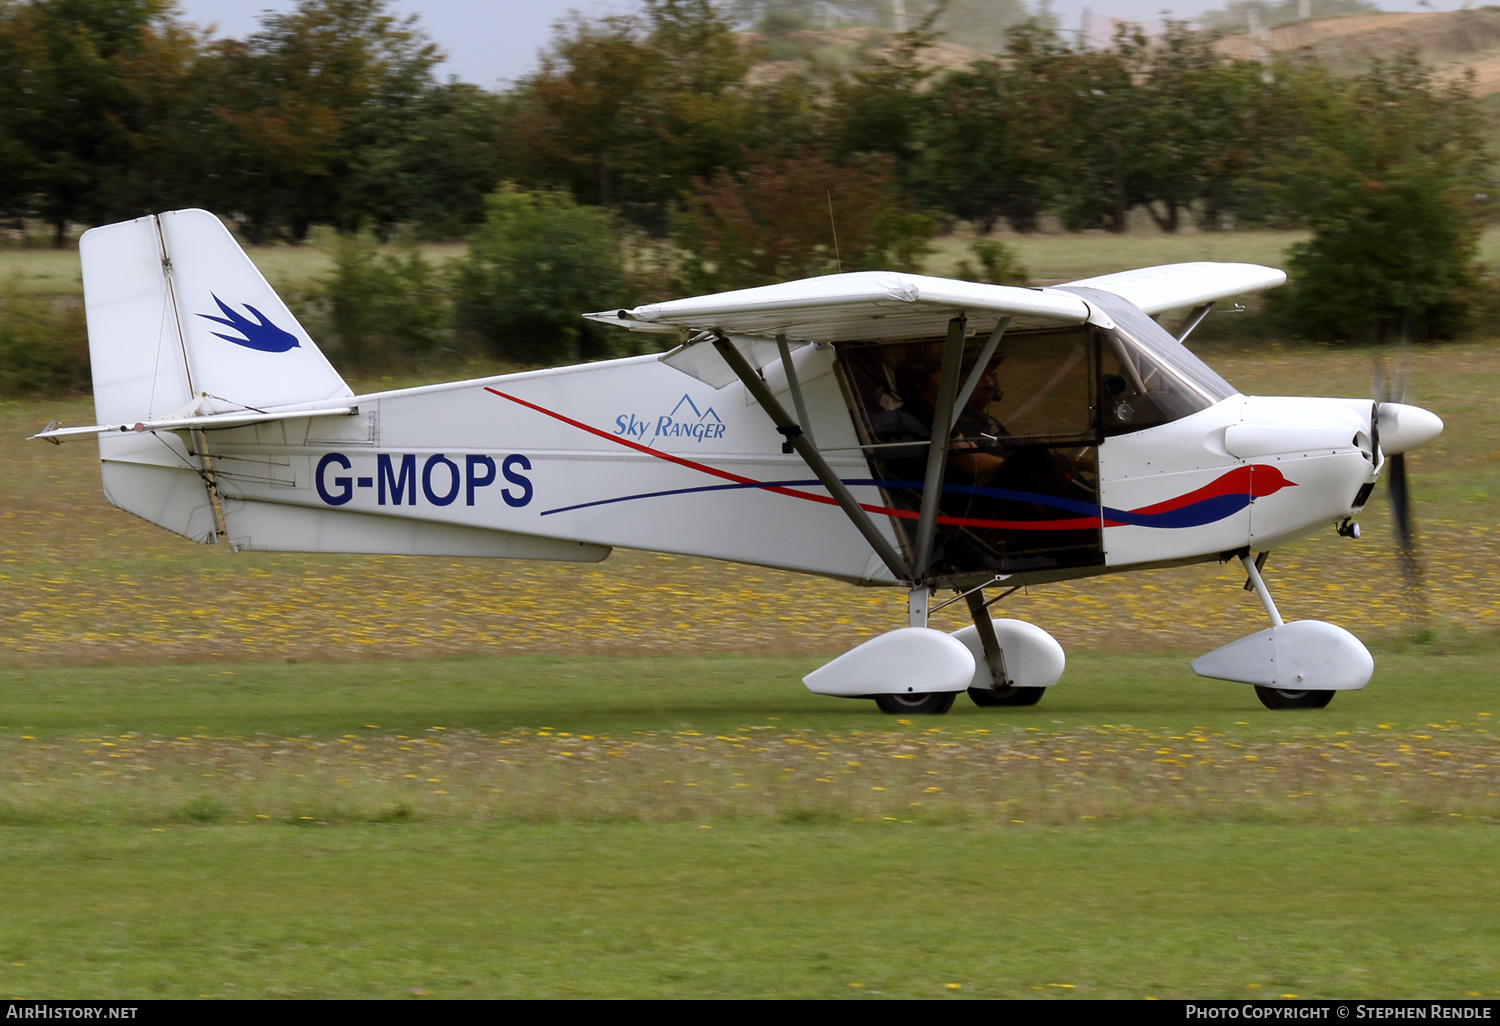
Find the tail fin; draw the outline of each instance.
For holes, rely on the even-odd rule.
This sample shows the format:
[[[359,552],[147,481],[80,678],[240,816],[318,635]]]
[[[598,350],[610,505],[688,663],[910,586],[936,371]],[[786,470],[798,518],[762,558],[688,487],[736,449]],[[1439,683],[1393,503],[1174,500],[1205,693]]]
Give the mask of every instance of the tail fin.
[[[96,228],[84,234],[80,245],[97,420],[100,425],[146,422],[170,416],[229,413],[348,397],[353,393],[218,219],[204,210],[181,210]],[[113,504],[197,541],[213,541],[224,529],[207,457],[189,451],[179,436],[161,432],[99,435],[105,494]]]
[[[87,231],[80,244],[98,423],[142,421],[183,411],[192,404],[194,413],[223,413],[349,396],[353,393],[218,219],[204,210],[180,210]]]

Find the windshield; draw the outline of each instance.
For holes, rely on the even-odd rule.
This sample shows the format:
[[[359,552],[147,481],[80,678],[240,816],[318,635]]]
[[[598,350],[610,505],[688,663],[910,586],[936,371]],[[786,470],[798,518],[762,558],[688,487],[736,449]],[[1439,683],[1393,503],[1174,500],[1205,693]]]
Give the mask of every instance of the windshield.
[[[1135,306],[1113,294],[1094,289],[1068,288],[1105,312],[1116,323],[1114,328],[1101,330],[1100,389],[1101,426],[1105,435],[1117,435],[1156,426],[1199,412],[1237,393],[1233,387],[1163,328]]]

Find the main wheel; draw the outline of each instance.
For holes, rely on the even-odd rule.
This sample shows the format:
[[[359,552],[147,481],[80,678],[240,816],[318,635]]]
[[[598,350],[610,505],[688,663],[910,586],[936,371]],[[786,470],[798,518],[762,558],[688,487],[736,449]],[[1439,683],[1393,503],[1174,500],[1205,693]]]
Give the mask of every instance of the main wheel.
[[[1021,687],[1012,686],[996,691],[974,688],[970,688],[967,693],[975,705],[983,707],[1010,706],[1034,706],[1040,701],[1047,688],[1042,687]]]
[[[1256,685],[1255,690],[1260,701],[1267,709],[1320,709],[1327,706],[1335,694],[1334,690],[1288,690]]]
[[[930,693],[896,694],[879,694],[874,696],[877,705],[882,712],[895,715],[935,715],[947,713],[951,709],[956,697],[957,692],[936,692]]]

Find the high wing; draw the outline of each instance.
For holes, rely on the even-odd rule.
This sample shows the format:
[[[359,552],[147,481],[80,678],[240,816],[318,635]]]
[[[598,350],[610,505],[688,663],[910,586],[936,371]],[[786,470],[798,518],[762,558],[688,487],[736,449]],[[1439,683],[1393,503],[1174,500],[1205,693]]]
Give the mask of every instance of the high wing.
[[[880,338],[941,337],[950,318],[962,312],[973,318],[1004,316],[1013,317],[1015,329],[1081,323],[1088,318],[1087,305],[1074,296],[1049,290],[982,284],[893,272],[851,272],[642,306],[629,310],[585,315],[592,319],[640,330],[661,331],[665,327],[705,330],[813,342],[834,342]]]
[[[728,339],[755,370],[775,363],[781,357],[775,339],[782,338],[793,348],[810,343],[834,344],[874,339],[893,340],[942,337],[952,317],[966,316],[974,330],[986,328],[1006,318],[1008,331],[1076,325],[1089,320],[1089,304],[1069,288],[1091,288],[1116,294],[1153,316],[1172,309],[1207,306],[1220,299],[1283,284],[1285,272],[1254,264],[1195,262],[1156,266],[1084,279],[1051,288],[1027,288],[966,282],[898,272],[850,272],[586,315],[591,320],[643,333],[676,335],[682,344],[662,357],[664,363],[719,389],[735,378],[712,344],[711,336]]]
[[[1230,297],[1282,285],[1286,279],[1285,271],[1264,266],[1240,263],[1192,262],[1147,267],[1069,282],[1067,287],[1084,287],[1097,289],[1118,295],[1152,316],[1171,310],[1208,304]]]
[[[972,283],[897,272],[851,272],[587,315],[590,320],[648,333],[676,333],[685,343],[663,357],[663,362],[718,388],[735,379],[709,340],[692,337],[702,331],[727,338],[757,371],[779,358],[778,336],[794,347],[810,343],[825,344],[874,339],[891,340],[942,337],[953,317],[967,316],[975,329],[992,327],[998,320],[1009,319],[1011,330],[1082,324],[1089,318],[1089,306],[1082,298],[1061,291]]]

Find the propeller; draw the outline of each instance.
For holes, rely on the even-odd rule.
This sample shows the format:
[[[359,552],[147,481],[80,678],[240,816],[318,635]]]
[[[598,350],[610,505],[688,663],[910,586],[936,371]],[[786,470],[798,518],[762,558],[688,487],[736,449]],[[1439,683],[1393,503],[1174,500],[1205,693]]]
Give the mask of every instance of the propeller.
[[[1416,533],[1411,504],[1405,456],[1407,452],[1436,438],[1444,428],[1441,419],[1427,410],[1405,403],[1406,381],[1405,365],[1411,339],[1411,312],[1409,307],[1404,311],[1394,376],[1388,373],[1383,360],[1376,358],[1372,386],[1371,436],[1377,460],[1383,459],[1387,467],[1386,475],[1388,500],[1397,546],[1397,556],[1409,612],[1419,629],[1426,629],[1427,609],[1422,589],[1422,570],[1417,553]]]
[[[1404,446],[1390,445],[1399,451],[1384,453],[1388,501],[1397,544],[1397,562],[1408,590],[1413,589],[1420,583],[1420,568],[1416,555],[1415,527],[1412,516]],[[1399,430],[1406,389],[1405,372],[1399,369],[1394,377],[1388,375],[1383,361],[1376,360],[1373,387],[1372,438],[1378,450],[1383,432],[1389,441],[1394,442]]]

